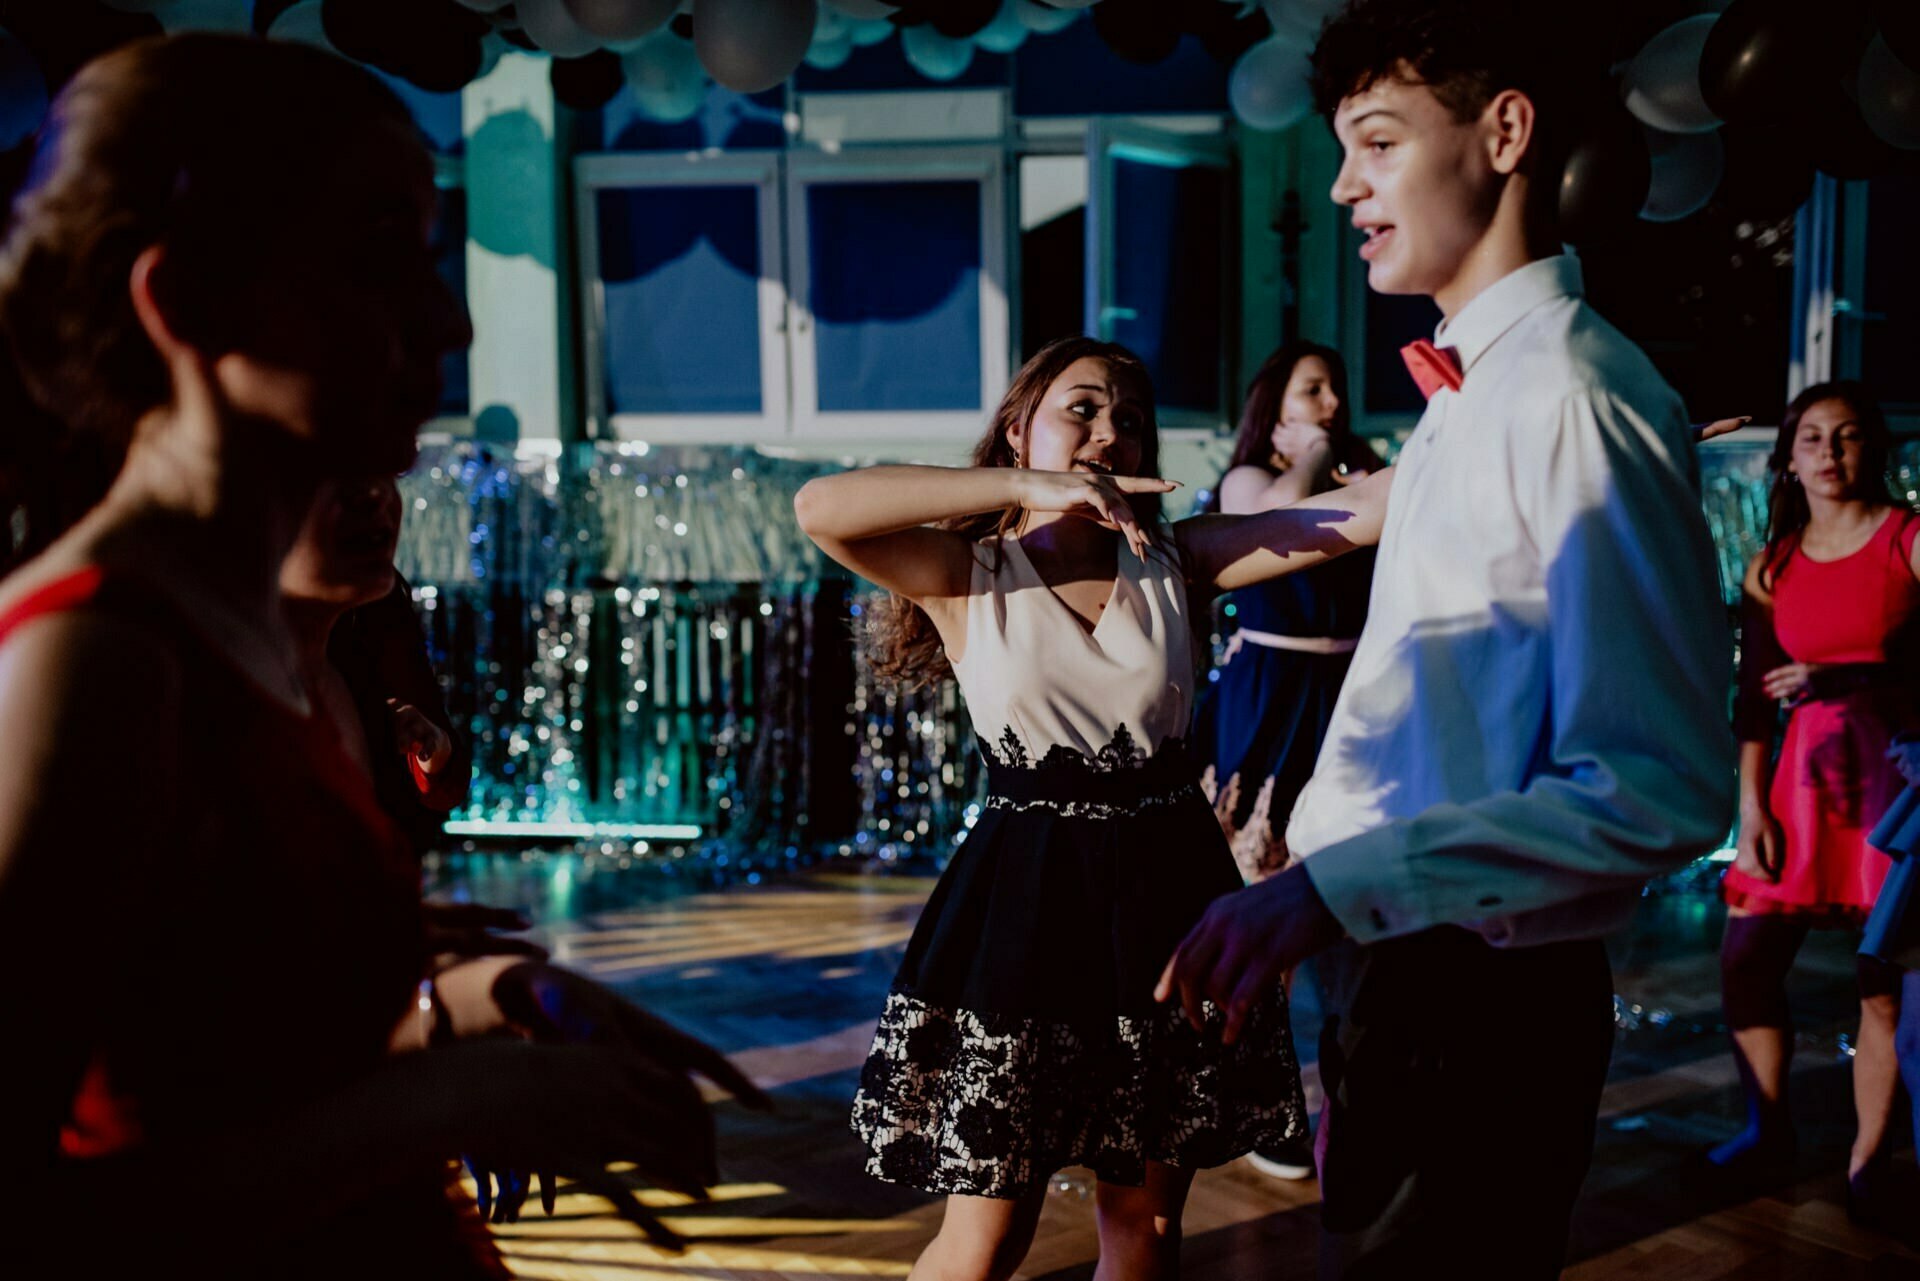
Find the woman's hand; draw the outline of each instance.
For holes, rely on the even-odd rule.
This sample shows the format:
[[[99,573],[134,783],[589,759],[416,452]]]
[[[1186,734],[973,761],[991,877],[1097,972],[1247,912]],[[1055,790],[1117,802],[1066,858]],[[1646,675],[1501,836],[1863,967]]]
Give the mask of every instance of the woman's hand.
[[[418,708],[390,698],[387,702],[393,713],[396,745],[404,760],[411,761],[430,778],[441,770],[453,754],[453,743],[450,736]]]
[[[502,1029],[540,1043],[601,1046],[637,1056],[684,1079],[687,1073],[701,1075],[751,1107],[771,1108],[771,1099],[715,1049],[683,1033],[604,986],[571,971],[536,961],[517,961],[501,966],[462,966],[464,979],[443,985],[459,992],[465,979],[491,977],[487,993],[494,1012],[477,1025],[470,1009],[453,1017],[456,1034]],[[481,1214],[494,1222],[516,1222],[535,1180],[524,1171],[535,1167],[500,1165],[470,1151],[464,1157],[476,1183]],[[543,1209],[551,1215],[554,1207],[554,1180],[550,1174],[538,1174]]]
[[[1138,523],[1127,496],[1139,493],[1167,493],[1179,487],[1176,482],[1155,478],[1109,475],[1092,472],[1064,472],[1025,470],[1019,473],[1020,505],[1030,511],[1058,512],[1093,520],[1124,535],[1137,556],[1144,557],[1150,538]]]
[[[1274,427],[1271,437],[1274,450],[1286,469],[1304,466],[1313,467],[1332,452],[1332,438],[1330,432],[1318,424],[1283,420]]]
[[[1813,675],[1824,665],[1795,662],[1775,668],[1765,673],[1762,678],[1762,685],[1767,697],[1790,704],[1796,703],[1807,696]]]
[[[599,1046],[549,1046],[491,1040],[432,1051],[421,1060],[435,1067],[435,1103],[444,1110],[446,1140],[479,1170],[553,1170],[612,1202],[617,1212],[641,1228],[655,1243],[678,1249],[680,1239],[656,1219],[606,1167],[614,1162],[631,1162],[646,1180],[704,1200],[706,1187],[718,1181],[715,1135],[711,1114],[687,1076],[642,1053]],[[518,1191],[511,1213],[525,1197],[526,1179],[508,1175],[502,1187]],[[553,1176],[542,1175],[543,1197],[551,1213]],[[505,1196],[493,1202],[493,1218],[501,1221]]]
[[[1776,883],[1780,880],[1785,851],[1783,829],[1763,805],[1742,805],[1736,849],[1735,869],[1750,877]]]

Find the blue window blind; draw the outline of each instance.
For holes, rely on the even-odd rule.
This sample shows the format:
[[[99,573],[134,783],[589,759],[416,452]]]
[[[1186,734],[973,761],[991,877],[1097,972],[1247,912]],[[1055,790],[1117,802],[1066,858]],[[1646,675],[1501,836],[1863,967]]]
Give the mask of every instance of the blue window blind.
[[[979,184],[968,180],[890,183],[815,183],[806,190],[809,264],[809,306],[814,318],[818,409],[822,412],[977,410],[981,404],[981,233]]]
[[[609,412],[650,415],[761,413],[757,188],[734,185],[612,189],[598,192],[600,271],[605,301],[605,373]]]
[[[1108,328],[1114,340],[1134,350],[1148,364],[1158,401],[1164,406],[1207,411],[1221,410],[1222,299],[1226,172],[1206,166],[1179,167],[1136,161],[1119,154],[1114,158],[1113,307]]]

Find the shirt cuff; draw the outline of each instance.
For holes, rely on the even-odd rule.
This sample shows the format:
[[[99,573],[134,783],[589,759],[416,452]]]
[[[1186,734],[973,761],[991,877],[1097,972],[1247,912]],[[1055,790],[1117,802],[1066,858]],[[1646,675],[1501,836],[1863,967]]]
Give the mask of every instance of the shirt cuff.
[[[1434,924],[1424,904],[1408,902],[1417,896],[1417,885],[1395,826],[1389,824],[1317,851],[1302,859],[1302,865],[1320,897],[1351,938],[1364,944],[1417,932]]]

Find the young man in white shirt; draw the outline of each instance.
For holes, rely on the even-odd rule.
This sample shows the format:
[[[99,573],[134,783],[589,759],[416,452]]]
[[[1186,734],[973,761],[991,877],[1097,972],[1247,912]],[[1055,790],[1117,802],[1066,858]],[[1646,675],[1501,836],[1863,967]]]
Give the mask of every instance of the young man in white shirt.
[[[1433,343],[1408,362],[1438,387],[1386,486],[1348,497],[1353,540],[1380,539],[1369,618],[1287,841],[1301,861],[1268,881],[1217,901],[1168,965],[1162,998],[1225,1004],[1232,1037],[1239,1012],[1296,963],[1346,937],[1346,992],[1321,1049],[1328,1100],[1323,1168],[1322,1275],[1395,1278],[1456,1261],[1498,1278],[1558,1276],[1572,1207],[1585,1174],[1612,1038],[1611,978],[1601,938],[1626,923],[1643,883],[1716,847],[1734,815],[1736,757],[1726,718],[1730,647],[1684,407],[1641,351],[1584,304],[1579,262],[1560,253],[1550,211],[1571,74],[1532,5],[1515,0],[1356,0],[1326,26],[1314,58],[1317,88],[1346,156],[1331,195],[1352,210],[1373,289],[1432,296],[1445,317]]]

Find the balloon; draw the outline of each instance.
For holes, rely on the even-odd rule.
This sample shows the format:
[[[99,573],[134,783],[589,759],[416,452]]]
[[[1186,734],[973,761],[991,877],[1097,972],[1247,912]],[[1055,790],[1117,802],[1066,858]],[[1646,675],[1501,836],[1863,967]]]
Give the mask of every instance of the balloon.
[[[1272,131],[1288,128],[1306,116],[1314,105],[1309,77],[1310,68],[1304,53],[1297,45],[1276,36],[1257,44],[1243,55],[1235,65],[1229,78],[1228,97],[1236,116],[1251,128]]]
[[[965,72],[973,57],[974,47],[970,41],[945,36],[931,26],[924,24],[902,29],[901,36],[903,51],[909,64],[929,79],[937,81],[953,80]]]
[[[895,26],[887,19],[873,19],[867,20],[853,19],[849,21],[847,29],[850,40],[855,47],[865,47],[881,43],[892,37],[896,30]]]
[[[1899,152],[1875,135],[1867,124],[1860,107],[1835,84],[1808,95],[1797,131],[1806,139],[1814,164],[1820,170],[1842,180],[1866,179],[1884,172],[1898,162]]]
[[[1920,70],[1920,7],[1913,4],[1912,0],[1868,0],[1868,9],[1879,30],[1879,34],[1889,47],[1893,55],[1910,69]]]
[[[251,28],[250,0],[170,0],[154,11],[169,34],[185,30],[245,31]]]
[[[25,44],[8,32],[0,29],[0,150],[9,150],[31,137],[45,119],[49,104],[47,85],[39,64]]]
[[[1261,7],[1272,25],[1274,37],[1294,44],[1309,53],[1317,42],[1324,18],[1296,0],[1261,0]]]
[[[577,59],[551,59],[549,66],[549,79],[557,101],[576,111],[592,111],[604,106],[616,97],[624,85],[623,67],[618,56],[604,49]]]
[[[1857,79],[1856,97],[1863,121],[1875,136],[1889,145],[1906,150],[1920,150],[1920,73],[1898,58],[1882,33],[1872,41],[1862,58]]]
[[[885,0],[823,0],[827,5],[844,15],[859,20],[890,19],[898,10],[898,6]]]
[[[540,48],[558,58],[581,57],[598,49],[601,43],[598,37],[575,20],[564,0],[516,0],[515,9],[522,30]]]
[[[456,0],[456,2],[469,9],[477,12],[488,13],[495,12],[505,7],[513,0]]]
[[[1793,213],[1806,199],[1813,185],[1815,170],[1804,140],[1777,130],[1729,126],[1721,132],[1725,153],[1725,171],[1715,202],[1740,216],[1761,220],[1779,218]]]
[[[170,4],[174,0],[101,0],[107,8],[129,13],[154,13]]]
[[[1049,5],[1036,0],[1011,0],[1020,22],[1032,32],[1043,34],[1053,33],[1064,29],[1079,18],[1077,10]]]
[[[1699,82],[1706,105],[1724,121],[1748,123],[1785,122],[1798,114],[1809,89],[1838,82],[1856,28],[1844,4],[1815,3],[1810,0],[1734,0],[1709,30],[1699,63]]]
[[[1100,1],[1098,0],[1046,0],[1055,8],[1065,10],[1080,10],[1089,8]]]
[[[1000,8],[999,0],[941,0],[926,7],[931,25],[942,34],[950,37],[971,39],[982,29],[994,20]]]
[[[1005,0],[993,20],[974,36],[975,43],[987,51],[999,54],[1011,53],[1023,44],[1030,30],[1023,24],[1013,0]]]
[[[293,43],[302,43],[329,50],[333,48],[326,38],[323,26],[320,0],[302,0],[283,11],[272,22],[265,33],[268,38]]]
[[[577,26],[606,43],[635,41],[664,26],[678,10],[678,0],[564,0],[564,6]]]
[[[811,43],[817,8],[816,0],[696,0],[694,15],[694,49],[712,79],[737,93],[752,94],[780,85],[799,66]]]
[[[1143,64],[1157,63],[1171,55],[1179,46],[1182,34],[1172,15],[1172,7],[1159,0],[1106,0],[1094,9],[1092,19],[1097,31],[1116,55],[1128,61]]]
[[[1647,202],[1651,176],[1650,160],[1640,125],[1620,107],[1592,112],[1567,156],[1558,186],[1557,201],[1561,240],[1577,244],[1603,240],[1631,224]]]
[[[1703,208],[1714,195],[1725,169],[1725,149],[1718,132],[1677,134],[1646,128],[1644,134],[1650,159],[1650,179],[1647,195],[1638,215],[1644,220],[1660,223],[1678,221]]]
[[[1676,22],[1650,39],[1626,66],[1622,81],[1626,108],[1644,124],[1668,134],[1704,132],[1716,128],[1720,122],[1708,106],[1700,87],[1701,53],[1718,15],[1701,14]]]
[[[643,41],[640,46],[623,57],[622,63],[630,89],[642,114],[652,120],[671,123],[687,120],[699,111],[707,95],[707,76],[691,44],[668,31],[661,31]]]
[[[822,70],[831,70],[842,66],[850,59],[854,45],[849,35],[844,30],[839,36],[825,39],[816,38],[809,47],[804,59],[807,65]]]

